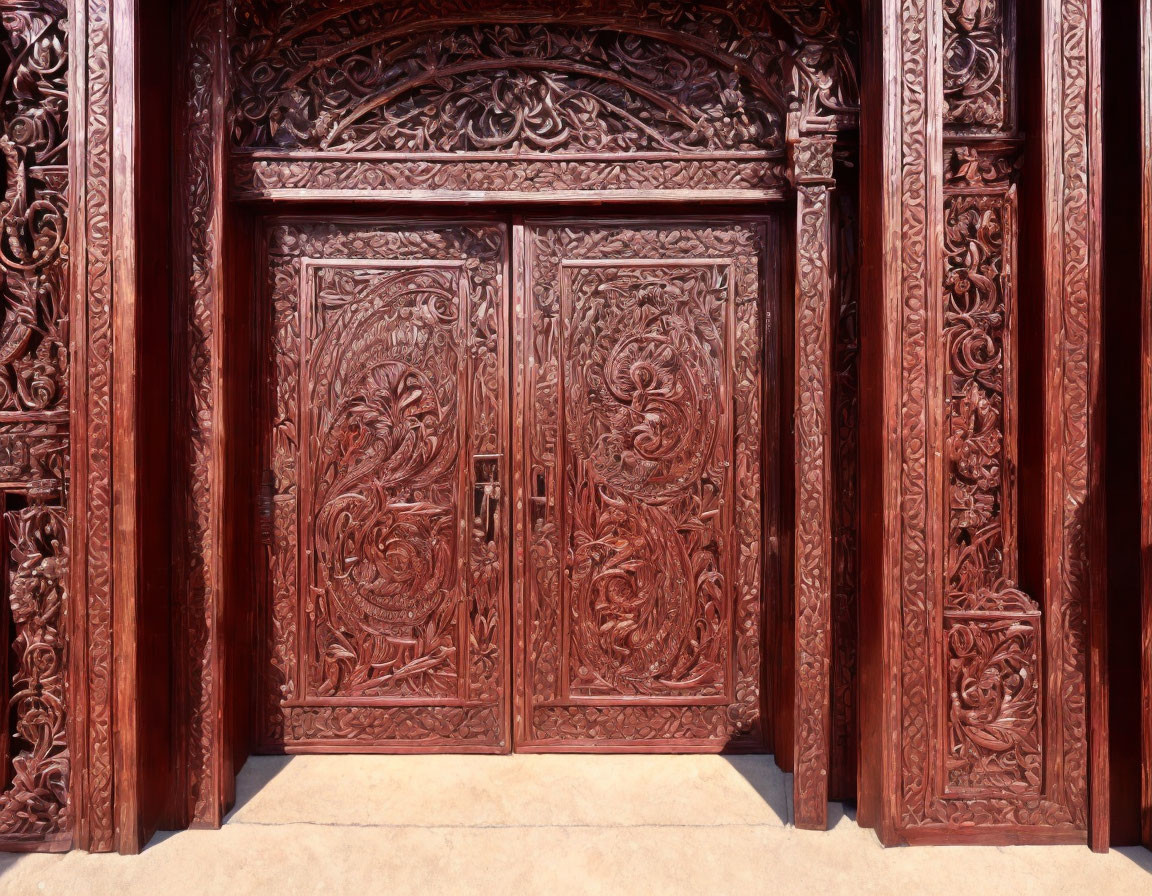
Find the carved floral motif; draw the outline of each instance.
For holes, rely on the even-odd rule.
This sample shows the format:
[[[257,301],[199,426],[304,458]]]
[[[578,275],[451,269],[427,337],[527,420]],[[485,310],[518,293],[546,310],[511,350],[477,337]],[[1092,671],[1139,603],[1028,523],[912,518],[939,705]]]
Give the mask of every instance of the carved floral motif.
[[[4,61],[3,79],[0,83],[0,162],[3,196],[0,200],[0,293],[4,300],[0,318],[0,411],[44,412],[64,406],[67,399],[67,263],[65,210],[67,187],[67,58],[65,4],[48,1],[0,8],[0,56]]]
[[[62,508],[36,504],[4,514],[9,540],[6,596],[12,624],[11,652],[16,662],[4,718],[15,719],[11,782],[0,796],[0,846],[6,841],[41,841],[67,832],[70,824],[69,776],[70,766],[66,724],[67,550],[65,513]]]
[[[1009,18],[1008,10],[1014,0],[944,0],[944,26],[943,67],[946,123],[954,127],[994,132],[1012,127],[1010,102],[1012,85],[1007,84],[1008,49],[1006,28]]]

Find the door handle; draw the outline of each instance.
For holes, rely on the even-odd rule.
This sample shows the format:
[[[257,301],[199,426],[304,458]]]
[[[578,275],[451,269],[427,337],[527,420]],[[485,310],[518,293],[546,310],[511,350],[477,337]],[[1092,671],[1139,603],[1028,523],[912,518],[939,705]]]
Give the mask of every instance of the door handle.
[[[533,525],[547,517],[549,503],[547,473],[543,467],[533,467],[530,480],[531,493],[528,497],[530,508],[530,520]]]
[[[474,456],[474,514],[477,531],[483,533],[484,541],[490,544],[495,543],[497,536],[497,515],[501,504],[502,490],[500,479],[500,465],[503,458],[502,454],[482,454]]]

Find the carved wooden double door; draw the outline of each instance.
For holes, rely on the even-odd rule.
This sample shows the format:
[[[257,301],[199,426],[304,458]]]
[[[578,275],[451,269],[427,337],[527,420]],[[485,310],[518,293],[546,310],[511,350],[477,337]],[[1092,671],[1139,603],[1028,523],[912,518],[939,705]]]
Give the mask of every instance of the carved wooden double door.
[[[763,377],[773,333],[772,219],[426,221],[274,219],[264,229],[270,333],[267,364],[268,474],[264,502],[268,571],[262,609],[261,743],[266,751],[711,750],[762,745],[762,551],[766,458],[765,407],[775,403],[773,377]]]

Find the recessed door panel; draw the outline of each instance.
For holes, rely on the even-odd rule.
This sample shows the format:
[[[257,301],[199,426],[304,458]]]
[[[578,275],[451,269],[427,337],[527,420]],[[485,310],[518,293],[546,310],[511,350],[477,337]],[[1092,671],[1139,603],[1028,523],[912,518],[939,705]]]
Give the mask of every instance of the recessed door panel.
[[[505,686],[507,655],[507,479],[506,230],[490,223],[420,225],[280,221],[269,226],[266,239],[272,316],[270,534],[267,679],[263,705],[263,742],[267,749],[507,749]]]
[[[517,350],[520,461],[516,465],[518,566],[517,575],[517,744],[526,749],[713,749],[760,746],[761,538],[762,319],[766,224],[750,221],[736,224],[550,223],[527,225],[518,235],[521,316]]]

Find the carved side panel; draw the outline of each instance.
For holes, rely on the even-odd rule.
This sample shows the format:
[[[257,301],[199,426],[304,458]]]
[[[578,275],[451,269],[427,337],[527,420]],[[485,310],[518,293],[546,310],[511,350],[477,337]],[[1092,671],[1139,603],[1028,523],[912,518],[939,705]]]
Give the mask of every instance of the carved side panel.
[[[944,793],[950,797],[1040,794],[1042,783],[1042,646],[1039,605],[1018,589],[1016,470],[1017,466],[1016,299],[1012,269],[1016,242],[1015,191],[1011,184],[1011,155],[958,148],[946,195],[944,226],[945,280],[943,313],[945,481],[949,509],[945,535],[944,671],[948,721],[943,741]]]
[[[946,126],[967,131],[1000,134],[1012,131],[1015,126],[1015,102],[1013,77],[1015,46],[1014,0],[943,0],[944,24],[943,40],[944,118]]]
[[[507,626],[506,521],[505,233],[496,225],[300,224],[274,224],[268,231],[269,297],[273,322],[271,545],[263,741],[266,749],[324,745],[361,749],[507,749],[504,704]]]
[[[4,514],[7,559],[5,595],[12,629],[8,634],[14,665],[4,716],[15,721],[5,761],[11,763],[11,776],[0,798],[0,848],[38,843],[70,843],[71,803],[69,790],[70,760],[67,732],[67,627],[68,600],[66,590],[68,568],[66,512],[60,507],[37,503]]]
[[[526,228],[525,294],[531,298],[518,355],[522,378],[524,452],[517,495],[526,559],[517,626],[526,659],[518,695],[519,743],[532,750],[645,744],[704,749],[762,744],[760,710],[761,376],[763,228],[753,222],[733,225],[543,225]]]
[[[63,503],[70,471],[68,418],[70,397],[68,200],[69,192],[69,66],[67,6],[58,0],[0,4],[0,69],[0,163],[3,169],[0,204],[0,500],[3,504],[3,611],[0,626],[0,703],[5,709],[0,726],[0,761],[4,768],[0,791],[0,849],[62,849],[71,845],[74,821],[68,683],[69,596],[68,515]]]
[[[898,56],[884,59],[900,71],[891,85],[902,115],[899,209],[899,271],[885,273],[886,319],[898,328],[883,369],[887,406],[882,488],[894,564],[883,570],[883,674],[873,680],[873,699],[888,702],[878,736],[897,781],[883,773],[861,814],[875,815],[886,842],[976,842],[1083,841],[1087,822],[1084,621],[1088,597],[1085,562],[1067,531],[1052,531],[1052,519],[1076,512],[1075,538],[1084,542],[1083,495],[1069,485],[1088,476],[1088,366],[1071,362],[1066,353],[1090,332],[1090,324],[1072,297],[1047,283],[1044,314],[1031,306],[1029,324],[1059,342],[1026,360],[1042,366],[1046,422],[1041,436],[1048,473],[1043,508],[1029,509],[1049,565],[1039,582],[1021,582],[1016,481],[1020,400],[1016,394],[1018,293],[1015,266],[1018,238],[1015,183],[1020,141],[1011,115],[985,117],[979,128],[956,109],[1012,108],[1015,88],[1009,67],[980,94],[996,101],[959,107],[947,51],[956,13],[1010,29],[1011,0],[951,4],[930,2],[899,4]],[[1088,177],[1086,155],[1074,134],[1089,116],[1084,95],[1063,97],[1069,120],[1060,126],[1063,155],[1043,163],[1071,178]],[[1059,53],[1079,58],[1088,37],[1082,10],[1057,26]],[[1051,222],[1038,241],[1058,234],[1062,245],[1087,250],[1088,240]],[[1078,432],[1076,474],[1068,478],[1067,429]],[[1055,204],[1076,219],[1084,197],[1074,191]],[[1045,9],[1044,30],[1062,20]],[[1088,304],[1089,287],[1081,277],[1079,299]]]
[[[797,827],[821,829],[826,828],[831,739],[831,691],[833,550],[832,533],[832,472],[833,328],[835,316],[832,293],[832,198],[833,137],[797,137],[792,146],[794,177],[797,183],[795,334],[794,456],[796,465],[794,542],[795,636],[796,640],[794,794]]]

